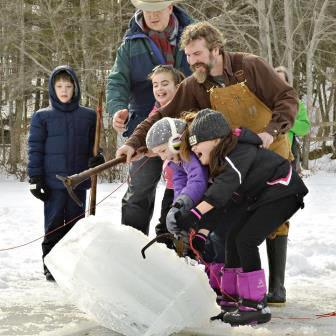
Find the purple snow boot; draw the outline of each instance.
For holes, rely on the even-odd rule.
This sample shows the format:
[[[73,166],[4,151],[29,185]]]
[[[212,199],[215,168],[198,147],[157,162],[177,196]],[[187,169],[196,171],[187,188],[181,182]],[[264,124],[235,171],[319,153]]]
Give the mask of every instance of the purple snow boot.
[[[239,298],[239,309],[233,312],[226,313],[223,317],[223,322],[229,323],[233,326],[242,325],[251,325],[269,322],[271,318],[271,313],[269,307],[267,306],[266,293],[267,290],[264,269],[252,272],[240,273],[239,272],[237,282]]]
[[[211,320],[223,319],[224,313],[231,312],[237,310],[238,306],[238,300],[237,279],[238,273],[242,272],[242,268],[223,268],[222,273],[220,288],[222,295],[219,304],[221,307],[221,312],[218,316],[211,317]]]

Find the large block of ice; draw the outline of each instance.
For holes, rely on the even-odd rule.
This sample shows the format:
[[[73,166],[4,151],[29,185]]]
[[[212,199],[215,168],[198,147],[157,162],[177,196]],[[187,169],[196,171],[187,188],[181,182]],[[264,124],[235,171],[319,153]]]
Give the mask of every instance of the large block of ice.
[[[188,328],[197,328],[207,325],[210,317],[219,313],[219,308],[216,304],[216,295],[209,286],[207,276],[200,267],[187,264],[183,258],[178,258],[173,251],[169,250],[162,244],[154,244],[146,252],[146,259],[142,259],[141,248],[149,242],[149,238],[133,228],[114,224],[110,221],[98,220],[94,217],[89,217],[78,222],[74,227],[54,248],[45,259],[46,264],[55,278],[58,285],[68,293],[72,302],[102,325],[127,336],[146,336],[157,335],[164,336]]]

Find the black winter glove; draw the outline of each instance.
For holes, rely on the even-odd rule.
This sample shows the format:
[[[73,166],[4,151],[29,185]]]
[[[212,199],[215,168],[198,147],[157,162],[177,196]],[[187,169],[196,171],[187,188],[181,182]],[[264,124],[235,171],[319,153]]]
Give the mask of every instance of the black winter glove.
[[[30,187],[30,191],[33,195],[34,196],[44,202],[45,201],[48,199],[49,195],[49,190],[45,184],[44,181],[43,177],[39,176],[34,176],[36,177],[32,177],[29,179]]]
[[[105,163],[105,159],[102,153],[100,151],[96,156],[89,158],[88,165],[89,168],[93,168],[104,163]]]
[[[199,229],[200,223],[202,216],[201,212],[196,208],[192,208],[191,210],[186,213],[182,214],[179,210],[175,215],[176,223],[179,228],[188,232],[191,228],[196,230],[197,232]]]
[[[192,236],[191,243],[192,247],[202,255],[203,251],[204,252],[207,239],[207,236],[202,233],[199,232]]]
[[[187,195],[179,195],[175,201],[171,208],[168,212],[166,216],[166,225],[169,232],[177,236],[181,234],[181,230],[180,228],[176,222],[176,215],[179,211],[181,214],[185,214],[188,210],[192,208],[193,204],[193,200]]]

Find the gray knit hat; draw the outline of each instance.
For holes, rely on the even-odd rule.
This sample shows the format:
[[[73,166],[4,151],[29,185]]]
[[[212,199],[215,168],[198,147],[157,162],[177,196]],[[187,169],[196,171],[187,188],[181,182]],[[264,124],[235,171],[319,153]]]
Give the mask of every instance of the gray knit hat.
[[[168,143],[176,140],[179,141],[181,136],[187,125],[185,121],[179,119],[166,117],[155,122],[149,130],[146,137],[146,144],[148,149],[153,149],[153,148],[163,144],[170,144]]]
[[[224,138],[231,133],[231,128],[222,114],[222,113],[207,108],[202,110],[198,112],[195,118],[192,122],[189,128],[189,143],[191,147],[201,142],[212,140],[218,138]]]

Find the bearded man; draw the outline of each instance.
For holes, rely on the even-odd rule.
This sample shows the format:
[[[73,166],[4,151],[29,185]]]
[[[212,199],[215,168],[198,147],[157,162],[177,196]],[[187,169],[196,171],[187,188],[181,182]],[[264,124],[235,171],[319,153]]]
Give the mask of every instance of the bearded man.
[[[146,133],[154,122],[163,117],[179,118],[182,112],[192,110],[197,111],[202,109],[209,108],[222,112],[232,128],[243,127],[251,129],[260,137],[263,147],[271,149],[288,160],[293,159],[287,134],[294,122],[298,109],[298,98],[294,89],[279,78],[273,67],[257,55],[225,51],[223,37],[220,31],[208,22],[198,22],[187,27],[184,31],[181,38],[181,46],[184,50],[193,74],[184,80],[180,85],[173,100],[152,117],[146,119],[137,127],[132,135],[123,146],[118,149],[117,156],[126,155],[128,163],[139,148],[145,144]],[[284,268],[270,275],[270,289],[275,292],[283,288]],[[278,230],[279,235],[288,236],[288,224],[284,224]],[[222,252],[218,251],[217,255],[213,261],[217,263],[223,263],[225,257]],[[286,244],[280,252],[280,258],[286,258]],[[270,293],[268,302],[279,300]],[[280,302],[286,300],[285,295],[280,298]],[[274,281],[281,278],[281,281]]]

